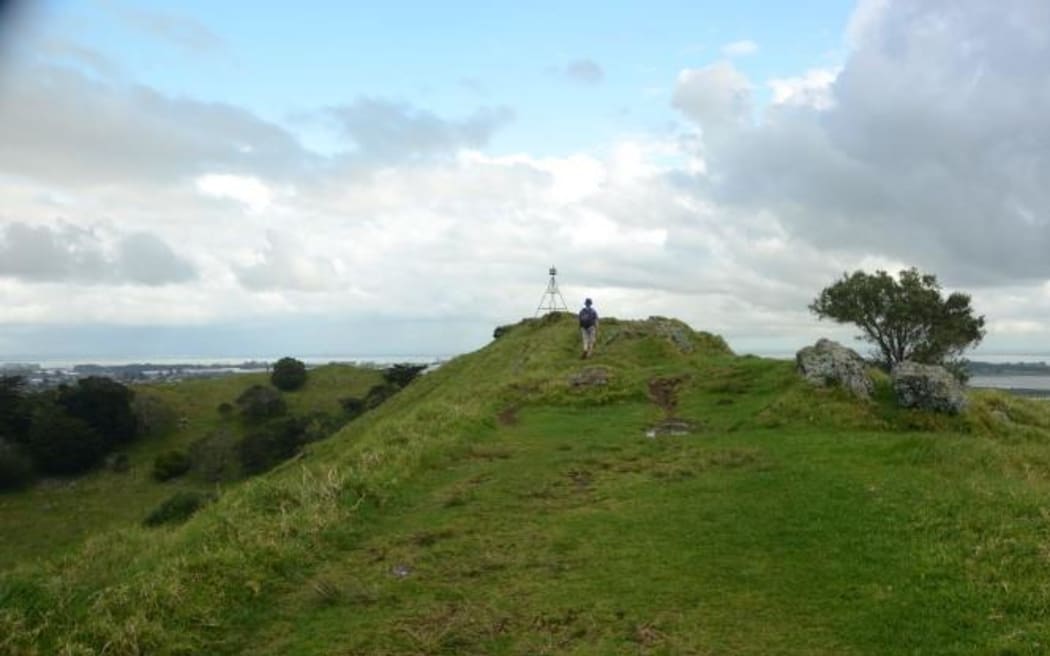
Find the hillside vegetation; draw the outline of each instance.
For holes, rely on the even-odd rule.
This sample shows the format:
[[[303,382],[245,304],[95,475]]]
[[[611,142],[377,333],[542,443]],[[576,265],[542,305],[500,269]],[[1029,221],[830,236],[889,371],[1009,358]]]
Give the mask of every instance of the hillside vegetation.
[[[182,526],[149,530],[134,525],[103,531],[47,562],[21,563],[0,574],[0,653],[21,654],[1036,654],[1050,644],[1046,615],[1050,602],[1050,413],[1045,405],[992,392],[974,393],[968,415],[948,417],[895,409],[885,377],[878,378],[875,403],[858,402],[838,390],[809,388],[797,379],[792,363],[733,355],[721,339],[671,320],[603,321],[595,358],[581,362],[573,317],[554,315],[512,326],[486,348],[447,363],[287,464],[233,487]]]
[[[237,416],[220,414],[218,406],[232,403],[247,387],[267,383],[266,373],[253,373],[227,377],[135,386],[136,403],[143,421],[144,435],[122,451],[127,457],[127,471],[117,472],[106,466],[83,476],[47,479],[20,494],[0,494],[0,525],[4,529],[0,545],[0,569],[32,559],[55,556],[82,542],[86,536],[111,528],[140,523],[161,501],[177,492],[220,492],[241,473],[235,469],[227,476],[203,476],[198,472],[159,484],[152,477],[154,459],[173,450],[188,452],[195,444],[222,442],[232,445],[250,429]],[[322,413],[336,418],[340,413],[340,398],[360,396],[383,379],[379,371],[342,365],[328,365],[312,370],[307,386],[297,392],[284,395],[290,415],[307,416]]]

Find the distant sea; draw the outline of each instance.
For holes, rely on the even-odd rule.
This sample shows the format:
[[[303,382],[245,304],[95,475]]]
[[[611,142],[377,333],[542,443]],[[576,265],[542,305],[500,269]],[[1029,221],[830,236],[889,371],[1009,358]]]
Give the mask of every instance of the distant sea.
[[[975,388],[990,388],[1012,390],[1026,390],[1044,392],[1050,397],[1050,376],[1033,375],[1027,376],[1006,375],[1004,376],[974,376],[968,381],[968,385]]]

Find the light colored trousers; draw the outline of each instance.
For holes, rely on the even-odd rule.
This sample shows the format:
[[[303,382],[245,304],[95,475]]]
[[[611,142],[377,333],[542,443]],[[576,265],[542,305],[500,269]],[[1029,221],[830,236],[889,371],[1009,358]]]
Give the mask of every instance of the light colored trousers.
[[[597,329],[596,324],[589,327],[580,327],[583,345],[583,350],[586,352],[590,352],[593,348],[595,344]]]

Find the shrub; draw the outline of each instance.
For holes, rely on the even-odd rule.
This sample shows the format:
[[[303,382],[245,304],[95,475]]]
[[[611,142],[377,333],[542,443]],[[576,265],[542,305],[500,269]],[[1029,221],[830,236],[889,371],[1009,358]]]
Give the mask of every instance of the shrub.
[[[392,366],[383,371],[384,380],[388,383],[401,387],[405,387],[423,371],[427,368],[427,365],[415,365],[404,363],[400,363]]]
[[[502,325],[495,328],[493,334],[493,339],[498,339],[506,334],[510,332],[514,325]]]
[[[296,359],[289,357],[284,357],[277,361],[273,367],[271,378],[271,383],[280,390],[287,391],[292,391],[300,388],[305,384],[307,377],[307,371],[304,363]]]
[[[144,526],[153,527],[165,524],[180,523],[184,522],[202,507],[214,499],[214,495],[198,492],[182,491],[174,494],[159,505],[143,521]]]
[[[234,408],[232,404],[228,402],[221,402],[217,408],[218,411],[221,416],[226,417],[230,416],[233,412]]]
[[[374,386],[368,391],[364,400],[365,408],[369,410],[373,409],[377,407],[399,391],[399,387],[390,383],[387,383]]]
[[[245,437],[240,444],[241,462],[245,472],[249,474],[256,474],[266,471],[296,454],[304,442],[308,423],[307,419],[296,417],[291,417],[277,421],[270,422]]]
[[[0,491],[19,489],[29,484],[33,478],[33,470],[31,458],[18,445],[10,443],[0,438]]]
[[[191,461],[188,455],[182,451],[172,450],[157,456],[154,462],[153,473],[153,478],[159,482],[163,482],[182,475],[189,471],[191,465]]]
[[[244,391],[236,400],[236,404],[240,409],[241,415],[250,421],[261,421],[281,416],[287,411],[286,403],[277,390],[261,385],[253,385]]]
[[[347,397],[339,400],[339,402],[349,421],[359,416],[365,412],[367,408],[363,399],[355,397]]]
[[[97,464],[108,451],[106,443],[97,432],[82,419],[65,415],[58,407],[45,407],[36,413],[29,435],[28,450],[38,471],[45,473],[62,475],[78,473],[86,470]]]

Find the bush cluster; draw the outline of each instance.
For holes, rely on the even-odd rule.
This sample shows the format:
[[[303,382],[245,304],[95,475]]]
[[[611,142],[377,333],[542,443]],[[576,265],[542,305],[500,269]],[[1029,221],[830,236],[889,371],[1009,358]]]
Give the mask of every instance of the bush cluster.
[[[355,397],[346,397],[339,400],[339,402],[348,421],[353,419],[359,416],[365,412],[367,408],[363,399]]]
[[[182,491],[174,494],[159,505],[144,519],[143,524],[148,527],[153,527],[165,524],[182,523],[188,519],[201,508],[208,503],[214,500],[214,496],[206,493],[187,491]]]
[[[160,455],[154,460],[153,474],[153,478],[159,482],[163,482],[175,478],[184,474],[189,471],[192,463],[189,456],[184,452],[176,450],[171,450]]]
[[[417,365],[405,363],[399,363],[388,368],[383,371],[384,380],[388,383],[402,388],[406,386],[427,369],[427,365]]]
[[[259,422],[279,417],[285,414],[287,410],[287,405],[280,392],[270,387],[259,385],[253,385],[242,392],[235,402],[240,411],[242,417],[251,422]]]
[[[297,417],[290,417],[269,422],[246,435],[239,447],[241,462],[246,474],[256,474],[266,471],[297,454],[305,441],[306,421]]]
[[[26,392],[22,379],[15,377],[4,377],[0,382],[0,489],[22,486],[31,480],[34,473],[65,475],[80,473],[97,465],[110,453],[135,439],[139,433],[139,422],[133,407],[134,393],[125,386],[107,378],[89,377],[51,391],[35,393]]]
[[[427,365],[417,365],[405,363],[400,363],[383,370],[384,383],[376,385],[369,389],[364,398],[352,397],[343,397],[339,402],[348,421],[356,418],[365,412],[376,408],[410,383],[427,369]]]

